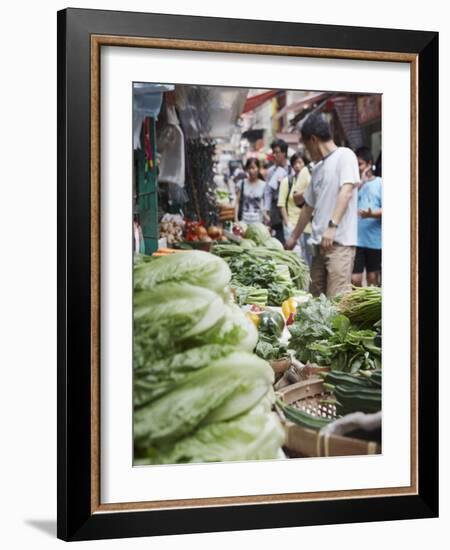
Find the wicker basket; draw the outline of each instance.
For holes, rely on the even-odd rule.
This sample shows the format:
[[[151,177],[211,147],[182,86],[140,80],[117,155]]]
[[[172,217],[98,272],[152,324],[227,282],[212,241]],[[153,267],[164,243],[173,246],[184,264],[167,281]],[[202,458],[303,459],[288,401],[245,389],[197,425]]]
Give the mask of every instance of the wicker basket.
[[[286,426],[287,432],[286,450],[289,457],[314,457],[335,456],[368,455],[381,453],[381,445],[377,442],[369,441],[331,434],[332,435],[322,435],[317,431],[303,427],[286,420],[281,410],[276,408]],[[322,379],[313,375],[310,379],[293,384],[279,391],[278,395],[283,401],[312,415],[332,419],[336,419],[336,407],[331,403],[322,402],[332,399],[332,394],[324,389]]]

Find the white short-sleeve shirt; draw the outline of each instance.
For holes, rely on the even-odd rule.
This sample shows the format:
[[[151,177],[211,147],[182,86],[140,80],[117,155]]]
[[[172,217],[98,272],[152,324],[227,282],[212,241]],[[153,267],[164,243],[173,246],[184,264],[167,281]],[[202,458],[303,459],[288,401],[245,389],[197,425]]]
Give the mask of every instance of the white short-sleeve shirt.
[[[360,181],[358,164],[356,155],[351,149],[344,147],[338,147],[315,166],[312,172],[311,182],[304,194],[305,202],[314,208],[311,238],[312,243],[320,244],[323,232],[328,228],[328,223],[332,218],[337,202],[338,195],[342,185],[347,184],[357,185]],[[353,194],[336,231],[335,241],[339,244],[346,246],[357,246],[357,191],[354,187]]]

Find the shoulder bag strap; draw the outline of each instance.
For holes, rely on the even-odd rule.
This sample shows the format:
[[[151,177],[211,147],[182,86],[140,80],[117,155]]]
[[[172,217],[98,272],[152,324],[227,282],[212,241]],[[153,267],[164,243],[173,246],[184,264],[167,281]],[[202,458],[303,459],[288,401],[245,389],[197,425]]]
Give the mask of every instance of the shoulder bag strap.
[[[240,195],[239,200],[238,217],[238,221],[241,221],[242,217],[244,200],[244,193],[245,179],[243,179],[241,185]]]
[[[288,212],[288,202],[289,198],[293,185],[295,177],[294,175],[290,175],[288,178],[288,191],[287,193],[285,207]]]

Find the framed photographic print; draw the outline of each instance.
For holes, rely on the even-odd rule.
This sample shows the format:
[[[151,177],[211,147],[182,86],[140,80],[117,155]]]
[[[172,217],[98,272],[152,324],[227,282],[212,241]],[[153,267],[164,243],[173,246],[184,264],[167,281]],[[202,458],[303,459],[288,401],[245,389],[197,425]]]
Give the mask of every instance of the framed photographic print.
[[[429,32],[76,9],[58,12],[58,538],[77,540],[433,517],[438,515],[438,447],[437,276],[438,34]]]

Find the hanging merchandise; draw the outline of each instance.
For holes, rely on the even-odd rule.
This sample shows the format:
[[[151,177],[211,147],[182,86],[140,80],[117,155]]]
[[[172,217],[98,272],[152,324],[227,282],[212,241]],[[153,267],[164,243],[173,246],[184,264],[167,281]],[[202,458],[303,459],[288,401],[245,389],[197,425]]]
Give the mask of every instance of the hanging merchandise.
[[[153,118],[149,117],[145,117],[142,124],[140,141],[141,147],[134,151],[135,164],[136,192],[136,207],[135,212],[143,233],[145,245],[145,251],[147,255],[157,249],[158,231],[157,215],[158,211],[157,188],[157,173],[155,144],[155,122]]]
[[[159,167],[159,181],[163,183],[175,184],[183,187],[185,182],[185,162],[184,139],[183,133],[181,129],[175,107],[166,103],[165,107],[166,123],[158,136],[158,151],[161,155]]]
[[[141,127],[145,117],[149,116],[157,120],[161,108],[163,97],[163,92],[169,91],[174,89],[174,85],[142,83],[133,83],[133,141],[134,149],[138,149],[140,145],[140,135]]]
[[[146,160],[145,171],[152,171],[155,166],[154,161],[154,156],[152,146],[152,121],[150,117],[145,117],[143,125],[142,142],[141,140],[143,150],[144,150]]]
[[[218,224],[218,210],[215,191],[216,187],[214,181],[213,158],[215,151],[215,144],[213,140],[203,139],[189,139],[186,143],[186,158],[187,162],[186,179],[186,191],[190,201],[186,204],[187,216],[191,219],[203,222],[208,226]]]

